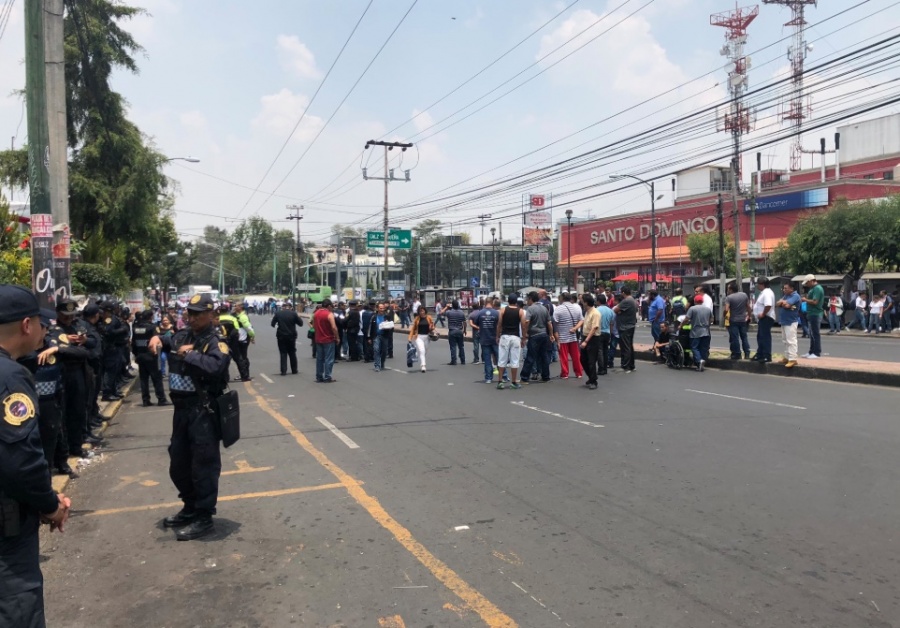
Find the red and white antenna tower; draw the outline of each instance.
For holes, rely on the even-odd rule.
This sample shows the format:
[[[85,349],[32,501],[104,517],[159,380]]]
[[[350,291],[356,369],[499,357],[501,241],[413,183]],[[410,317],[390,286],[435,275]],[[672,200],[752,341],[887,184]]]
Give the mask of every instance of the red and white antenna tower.
[[[784,25],[793,27],[792,43],[788,50],[788,59],[791,63],[793,89],[789,100],[786,105],[782,114],[782,120],[791,122],[796,129],[796,133],[791,145],[790,162],[790,171],[796,171],[800,169],[803,150],[801,134],[804,120],[811,114],[811,107],[809,97],[804,94],[804,64],[808,52],[812,49],[804,39],[805,27],[807,23],[805,19],[805,6],[810,5],[817,6],[817,0],[762,0],[764,4],[775,4],[790,7],[792,14],[792,19]]]
[[[741,180],[741,136],[751,131],[755,124],[756,112],[745,106],[744,99],[748,86],[748,73],[752,60],[744,54],[748,27],[759,14],[759,7],[755,5],[751,7],[738,7],[733,11],[713,14],[710,19],[711,25],[727,28],[726,41],[720,53],[730,60],[725,68],[729,75],[728,85],[731,96],[730,110],[721,118],[720,130],[731,132],[734,141],[733,174],[735,178],[735,185],[739,187]]]

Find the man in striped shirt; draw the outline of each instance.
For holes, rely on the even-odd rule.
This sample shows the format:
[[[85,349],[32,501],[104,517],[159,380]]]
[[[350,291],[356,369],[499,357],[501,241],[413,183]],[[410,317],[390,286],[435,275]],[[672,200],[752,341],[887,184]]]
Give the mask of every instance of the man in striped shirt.
[[[577,294],[563,293],[560,297],[559,305],[555,308],[553,315],[554,327],[556,331],[555,338],[559,346],[561,372],[560,379],[569,379],[569,359],[571,358],[576,377],[581,378],[583,373],[577,336],[573,328],[584,319],[581,308],[576,304]]]

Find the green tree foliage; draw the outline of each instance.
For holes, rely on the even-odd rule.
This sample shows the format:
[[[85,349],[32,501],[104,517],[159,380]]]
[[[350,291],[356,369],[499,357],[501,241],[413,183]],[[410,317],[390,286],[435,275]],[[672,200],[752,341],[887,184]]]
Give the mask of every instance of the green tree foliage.
[[[0,151],[0,182],[5,183],[9,187],[26,189],[28,186],[28,160],[27,149],[23,148],[19,149]]]
[[[720,269],[721,265],[719,253],[719,239],[717,233],[706,233],[702,234],[689,234],[685,241],[689,251],[690,261],[695,262],[700,262],[704,267]],[[735,250],[732,235],[725,233],[725,272],[727,276],[734,276],[735,268],[734,260]]]
[[[115,294],[125,287],[122,283],[122,276],[99,264],[74,263],[71,268],[73,289],[74,293],[97,294]]]
[[[0,195],[0,283],[6,284],[31,285],[31,277],[30,246],[28,246],[29,236],[28,232],[23,233],[20,229],[17,217],[9,212],[9,205],[4,196]]]
[[[769,263],[781,272],[800,273],[850,274],[855,280],[860,277],[870,263],[884,270],[896,270],[900,265],[900,197],[895,196],[884,202],[868,201],[851,204],[842,199],[837,201],[832,209],[824,212],[811,213],[801,218],[791,231],[786,240],[772,255]]]
[[[253,289],[259,284],[271,284],[271,274],[267,278],[264,271],[271,270],[275,242],[274,237],[274,230],[271,223],[258,216],[254,216],[239,225],[231,235],[228,242],[228,252],[226,256],[232,266],[239,268],[245,280],[246,289]]]

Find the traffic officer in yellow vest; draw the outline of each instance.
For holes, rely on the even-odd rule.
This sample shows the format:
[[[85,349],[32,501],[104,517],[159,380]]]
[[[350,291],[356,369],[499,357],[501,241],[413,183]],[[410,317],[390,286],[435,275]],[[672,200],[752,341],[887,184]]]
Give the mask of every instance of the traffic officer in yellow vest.
[[[228,386],[229,349],[220,337],[213,323],[214,303],[208,294],[193,295],[188,305],[188,326],[171,336],[153,336],[148,347],[154,354],[164,350],[169,356],[169,390],[174,409],[173,430],[169,447],[170,463],[170,476],[184,504],[182,510],[164,520],[164,526],[177,529],[176,538],[180,541],[187,541],[207,535],[215,529],[212,517],[216,511],[219,478],[221,471],[220,436],[217,416],[214,410],[215,399],[223,393]]]
[[[49,468],[45,459],[38,426],[38,397],[33,376],[26,367],[15,361],[42,347],[45,331],[41,326],[38,300],[32,292],[20,286],[0,285],[0,441],[0,625],[21,628],[44,628],[43,580],[39,562],[39,524],[43,522],[62,532],[71,506],[70,500],[52,489]]]

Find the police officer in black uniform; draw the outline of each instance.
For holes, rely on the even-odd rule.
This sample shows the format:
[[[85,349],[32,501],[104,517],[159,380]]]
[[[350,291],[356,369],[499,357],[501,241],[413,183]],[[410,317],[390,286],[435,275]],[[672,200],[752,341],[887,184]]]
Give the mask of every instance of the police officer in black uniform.
[[[62,407],[64,391],[61,362],[58,358],[59,342],[49,331],[56,316],[55,312],[41,309],[41,327],[45,329],[45,337],[41,347],[18,361],[29,369],[34,376],[39,402],[38,425],[46,461],[51,469],[55,469],[61,474],[67,474],[74,479],[78,477],[68,464],[68,446]]]
[[[76,301],[69,299],[60,299],[56,306],[57,324],[50,332],[59,343],[58,357],[62,364],[64,392],[63,410],[68,442],[68,454],[74,456],[82,456],[82,443],[99,444],[100,439],[92,435],[89,429],[87,418],[88,401],[87,396],[87,378],[86,371],[89,352],[85,345],[88,341],[87,332],[82,322],[76,318],[77,310]]]
[[[102,353],[102,401],[112,401],[124,398],[118,393],[117,384],[123,367],[122,360],[122,347],[126,345],[129,331],[127,327],[115,313],[117,304],[108,301],[100,303],[102,327],[100,331],[103,342]]]
[[[44,628],[43,580],[39,562],[39,525],[42,521],[61,531],[68,517],[71,500],[53,491],[48,466],[45,459],[38,426],[38,400],[33,377],[26,367],[16,361],[42,346],[44,334],[40,324],[38,300],[32,292],[19,286],[0,285],[0,431],[0,625],[18,628]]]
[[[89,353],[87,364],[88,393],[87,397],[89,429],[99,428],[102,424],[103,420],[101,416],[98,401],[101,386],[102,368],[102,339],[98,327],[100,315],[100,307],[95,303],[89,303],[82,309],[82,321],[86,330],[88,340],[85,345]]]
[[[153,313],[150,309],[139,314],[134,324],[132,338],[132,348],[139,370],[142,400],[145,407],[153,405],[150,398],[149,384],[148,380],[152,381],[159,406],[164,406],[168,405],[163,385],[158,356],[149,347],[150,340],[159,334],[160,330],[152,321]]]
[[[281,310],[274,314],[271,323],[271,327],[276,327],[276,338],[280,355],[280,372],[282,376],[286,375],[288,359],[289,360],[292,374],[298,374],[298,368],[296,350],[296,343],[298,335],[297,328],[303,326],[303,320],[291,307],[290,303],[285,301]]]
[[[122,366],[119,382],[121,386],[136,377],[132,372],[131,361],[131,353],[130,348],[131,344],[132,330],[130,323],[132,319],[130,308],[122,304],[118,311],[118,315],[127,331],[125,342],[119,347],[122,354],[121,362]]]
[[[217,415],[213,409],[216,397],[220,396],[228,386],[228,370],[230,359],[228,347],[218,334],[213,322],[214,302],[208,294],[199,294],[192,297],[187,307],[189,314],[188,326],[171,337],[156,336],[150,340],[150,350],[168,352],[170,396],[175,407],[172,434],[169,448],[170,462],[170,476],[184,504],[182,510],[164,520],[164,526],[176,529],[176,537],[180,542],[195,539],[214,531],[212,516],[216,511],[219,478],[221,471],[220,438]]]

